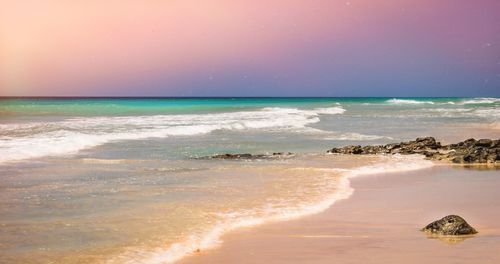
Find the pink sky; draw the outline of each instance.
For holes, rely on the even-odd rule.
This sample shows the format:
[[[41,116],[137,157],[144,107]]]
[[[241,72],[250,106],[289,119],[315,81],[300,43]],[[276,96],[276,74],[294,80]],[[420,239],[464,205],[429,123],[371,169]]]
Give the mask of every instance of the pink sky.
[[[234,79],[240,78],[244,88],[245,78],[254,78],[254,83],[265,83],[278,87],[289,86],[292,94],[310,85],[321,91],[336,84],[335,80],[346,80],[344,86],[359,71],[366,75],[384,74],[380,68],[390,70],[403,63],[416,63],[424,69],[423,78],[438,78],[425,73],[425,65],[442,67],[436,70],[455,72],[470,71],[481,75],[473,78],[483,81],[486,77],[496,81],[498,41],[500,25],[488,24],[499,20],[487,17],[500,11],[496,1],[417,1],[401,0],[379,1],[366,0],[362,1],[237,1],[233,0],[205,1],[176,0],[162,1],[43,1],[4,0],[0,4],[0,95],[137,95],[143,94],[174,95],[206,93],[204,86],[211,87],[210,82],[220,80],[219,86],[238,84]],[[213,93],[227,93],[238,87],[226,88]],[[420,75],[409,74],[410,79]],[[363,84],[353,83],[354,88]],[[483,4],[483,8],[474,7]]]

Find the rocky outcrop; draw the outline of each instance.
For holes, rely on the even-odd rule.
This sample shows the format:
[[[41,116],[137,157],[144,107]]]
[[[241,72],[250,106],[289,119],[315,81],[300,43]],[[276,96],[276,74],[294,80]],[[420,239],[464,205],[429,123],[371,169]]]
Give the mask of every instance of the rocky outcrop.
[[[474,228],[469,225],[462,217],[455,215],[448,215],[439,220],[437,220],[429,224],[421,230],[423,231],[438,235],[469,235],[478,233]]]
[[[334,148],[328,151],[328,153],[361,155],[364,154],[420,154],[425,155],[428,159],[437,160],[448,160],[457,163],[500,163],[500,140],[482,139],[478,140],[470,139],[455,144],[443,145],[432,137],[423,137],[412,141],[382,145],[364,146],[357,145],[355,146],[347,146],[338,148]]]
[[[287,158],[293,156],[294,154],[290,152],[274,152],[276,153],[268,154],[251,154],[247,153],[241,154],[221,154],[210,156],[201,157],[201,159],[212,159],[233,160],[247,160],[268,159],[272,159]]]

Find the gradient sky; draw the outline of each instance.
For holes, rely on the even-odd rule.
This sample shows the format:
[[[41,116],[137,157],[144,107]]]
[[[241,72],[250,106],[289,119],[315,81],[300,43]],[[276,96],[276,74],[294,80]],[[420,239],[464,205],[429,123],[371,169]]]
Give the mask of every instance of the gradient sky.
[[[69,1],[31,0],[0,0],[0,95],[5,96],[500,96],[500,0],[356,0],[342,1],[302,0],[201,0],[127,1],[75,0]]]

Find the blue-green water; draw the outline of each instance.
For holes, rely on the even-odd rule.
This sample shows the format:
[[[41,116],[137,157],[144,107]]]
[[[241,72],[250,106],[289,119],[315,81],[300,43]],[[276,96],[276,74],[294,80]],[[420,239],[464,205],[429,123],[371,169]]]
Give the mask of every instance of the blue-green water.
[[[2,98],[0,102],[0,254],[6,262],[47,263],[131,262],[140,263],[157,263],[172,262],[196,251],[218,245],[221,234],[239,227],[290,219],[322,211],[337,200],[348,197],[350,190],[346,176],[369,172],[394,171],[424,167],[430,164],[414,157],[388,161],[389,157],[368,158],[334,157],[323,155],[327,149],[338,145],[384,143],[431,135],[446,143],[476,137],[499,138],[500,98],[130,98],[14,99]],[[201,156],[223,153],[269,153],[273,152],[294,152],[294,156],[281,159],[256,161],[224,161],[192,159]]]
[[[352,98],[53,98],[11,99],[5,98],[0,100],[0,114],[9,116],[18,114],[31,115],[58,115],[69,116],[76,115],[80,116],[109,115],[125,115],[195,113],[221,111],[235,111],[243,109],[253,109],[261,107],[282,106],[292,106],[296,107],[337,103],[353,105],[366,103],[373,104],[384,104],[394,98],[362,98],[354,97]],[[397,98],[411,102],[404,105],[411,105],[415,102],[419,103],[432,102],[437,104],[458,103],[470,100],[470,104],[483,104],[487,102],[499,102],[494,98]]]
[[[0,162],[17,161],[34,158],[69,155],[79,155],[116,156],[114,146],[126,144],[132,146],[146,142],[168,146],[170,150],[159,153],[148,150],[149,155],[181,158],[224,151],[232,152],[250,151],[284,151],[305,152],[323,150],[327,145],[380,141],[407,139],[423,135],[448,135],[450,126],[498,124],[500,100],[496,98],[280,98],[118,98],[77,99],[0,99]],[[124,152],[133,156],[144,154],[139,152]]]

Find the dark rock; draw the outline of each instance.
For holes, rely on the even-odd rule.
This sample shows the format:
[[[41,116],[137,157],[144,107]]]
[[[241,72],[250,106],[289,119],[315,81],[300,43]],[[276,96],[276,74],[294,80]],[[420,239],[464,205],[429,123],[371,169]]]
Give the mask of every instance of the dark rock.
[[[465,140],[463,143],[463,145],[467,146],[471,146],[475,144],[476,140],[473,138],[472,138]]]
[[[219,154],[211,156],[205,156],[198,159],[213,159],[234,160],[248,160],[265,159],[269,159],[286,158],[294,155],[293,153],[289,152],[275,152],[270,155],[268,154],[251,154],[247,153],[239,154]]]
[[[462,217],[455,215],[448,215],[439,220],[432,222],[422,229],[422,231],[429,232],[433,234],[444,235],[466,235],[475,234],[478,232],[474,228],[469,225]]]
[[[242,159],[259,158],[256,156],[261,156],[259,155],[254,155],[247,153],[243,153],[245,154],[222,154],[211,156],[212,159]]]
[[[490,139],[481,139],[476,142],[475,141],[475,146],[485,147],[489,147],[493,145],[493,141]]]
[[[463,156],[462,160],[465,162],[470,163],[474,162],[476,158],[475,156],[470,154],[467,154]]]
[[[364,146],[349,146],[331,149],[326,153],[341,154],[351,154],[355,155],[366,154],[401,154],[405,155],[412,154],[420,154],[425,155],[427,159],[438,160],[448,160],[457,163],[498,163],[500,160],[500,140],[483,139],[477,140],[472,138],[455,144],[443,145],[432,137],[422,137],[412,141],[396,143],[392,143],[384,145]]]
[[[353,146],[352,151],[351,150],[352,154],[359,154],[363,153],[363,148],[362,150],[361,146],[357,145],[359,146]]]
[[[290,152],[289,152],[275,152],[271,155],[276,156],[289,156],[294,154]]]
[[[348,146],[340,148],[334,148],[328,151],[328,153],[349,154],[365,154],[365,150],[363,150],[361,146],[357,145],[355,146],[349,145],[351,146]]]

